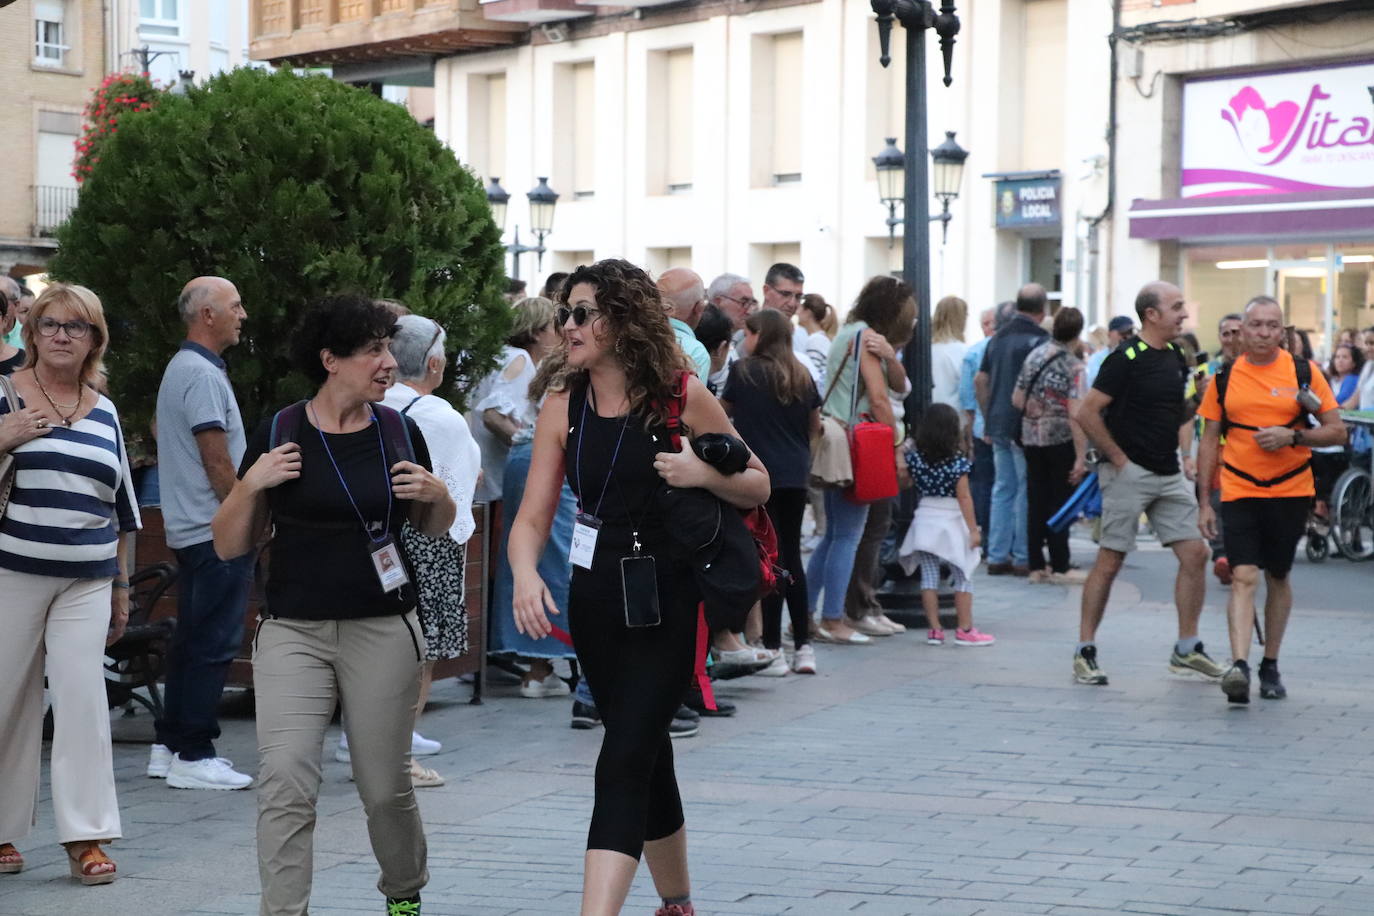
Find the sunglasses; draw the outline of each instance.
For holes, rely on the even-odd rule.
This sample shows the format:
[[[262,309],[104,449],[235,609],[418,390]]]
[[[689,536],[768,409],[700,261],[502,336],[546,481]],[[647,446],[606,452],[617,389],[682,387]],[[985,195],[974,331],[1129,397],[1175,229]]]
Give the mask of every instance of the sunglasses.
[[[580,327],[584,326],[591,317],[601,314],[603,310],[597,309],[590,309],[584,306],[579,306],[572,309],[561,307],[556,311],[557,322],[560,327],[565,325],[571,316],[575,326]]]

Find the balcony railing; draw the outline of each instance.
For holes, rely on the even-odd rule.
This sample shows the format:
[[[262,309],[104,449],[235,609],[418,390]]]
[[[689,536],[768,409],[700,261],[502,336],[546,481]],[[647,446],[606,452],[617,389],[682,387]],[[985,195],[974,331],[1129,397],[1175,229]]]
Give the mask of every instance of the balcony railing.
[[[56,228],[66,221],[71,212],[77,205],[78,189],[74,187],[35,186],[35,207],[34,236],[39,237],[52,236]]]

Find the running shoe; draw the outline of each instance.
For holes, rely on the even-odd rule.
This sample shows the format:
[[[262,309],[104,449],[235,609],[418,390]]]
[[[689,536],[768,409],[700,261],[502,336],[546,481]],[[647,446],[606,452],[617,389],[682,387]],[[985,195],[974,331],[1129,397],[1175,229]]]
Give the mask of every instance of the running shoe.
[[[527,698],[546,698],[567,696],[572,692],[565,681],[555,673],[551,673],[541,679],[522,681],[520,688],[520,696]]]
[[[146,773],[149,778],[155,778],[166,779],[174,756],[171,750],[165,745],[154,743],[151,747]]]
[[[593,729],[601,724],[601,718],[595,706],[583,703],[575,700],[573,704],[570,727],[574,729],[585,730]]]
[[[418,895],[406,898],[386,898],[386,916],[420,916],[421,912],[420,896]]]
[[[769,666],[756,673],[758,677],[784,677],[788,675],[791,669],[780,650]]]
[[[698,722],[675,718],[671,722],[668,730],[670,738],[674,739],[694,737],[699,733],[699,726]]]
[[[815,649],[808,643],[803,645],[795,651],[792,663],[792,669],[795,673],[813,675],[817,673]]]
[[[1243,660],[1236,660],[1221,678],[1221,688],[1230,703],[1241,704],[1248,704],[1250,700],[1250,687],[1251,679],[1248,663]]]
[[[942,646],[945,642],[945,632],[941,629],[929,629],[927,635],[927,644],[935,646]]]
[[[1281,680],[1277,665],[1269,666],[1262,664],[1259,669],[1260,693],[1261,698],[1270,699],[1286,699],[1287,691]]]
[[[956,629],[955,638],[956,645],[972,647],[987,646],[993,645],[996,641],[995,637],[980,631],[974,626],[967,629]]]
[[[1222,677],[1227,669],[1213,660],[1205,653],[1203,645],[1200,641],[1192,651],[1185,655],[1179,655],[1176,645],[1171,653],[1169,664],[1169,669],[1172,673],[1181,675],[1198,674],[1211,679],[1216,679]]]
[[[1088,685],[1104,686],[1108,684],[1108,679],[1104,671],[1098,667],[1096,656],[1096,646],[1088,645],[1075,652],[1073,662],[1074,678],[1077,683]]]
[[[253,781],[251,776],[235,771],[232,767],[231,761],[223,758],[206,758],[193,761],[185,761],[178,754],[172,761],[166,778],[169,786],[180,789],[237,790],[247,788]]]

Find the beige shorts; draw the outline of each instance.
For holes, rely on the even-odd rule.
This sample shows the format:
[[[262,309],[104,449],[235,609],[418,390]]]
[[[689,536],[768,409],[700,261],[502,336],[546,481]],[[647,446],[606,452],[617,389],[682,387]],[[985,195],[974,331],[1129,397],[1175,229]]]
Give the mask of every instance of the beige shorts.
[[[1100,547],[1124,553],[1135,550],[1139,519],[1142,513],[1146,515],[1161,544],[1168,546],[1176,542],[1201,538],[1198,522],[1198,508],[1192,484],[1180,472],[1170,475],[1156,474],[1132,462],[1119,471],[1108,461],[1097,466],[1102,497],[1102,507]]]

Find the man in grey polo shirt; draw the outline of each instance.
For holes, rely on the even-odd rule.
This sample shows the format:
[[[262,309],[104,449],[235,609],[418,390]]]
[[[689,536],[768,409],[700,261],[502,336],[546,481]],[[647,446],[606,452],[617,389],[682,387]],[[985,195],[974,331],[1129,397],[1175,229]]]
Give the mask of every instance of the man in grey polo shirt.
[[[186,284],[177,303],[187,327],[186,339],[167,366],[157,396],[157,426],[160,485],[166,540],[178,558],[178,620],[167,662],[164,716],[158,719],[147,774],[180,789],[242,789],[253,781],[216,755],[213,743],[220,733],[216,712],[230,666],[242,641],[245,608],[252,577],[253,554],[222,562],[215,553],[209,524],[233,484],[246,446],[243,425],[221,353],[238,342],[246,314],[234,284],[220,277],[199,277]]]

